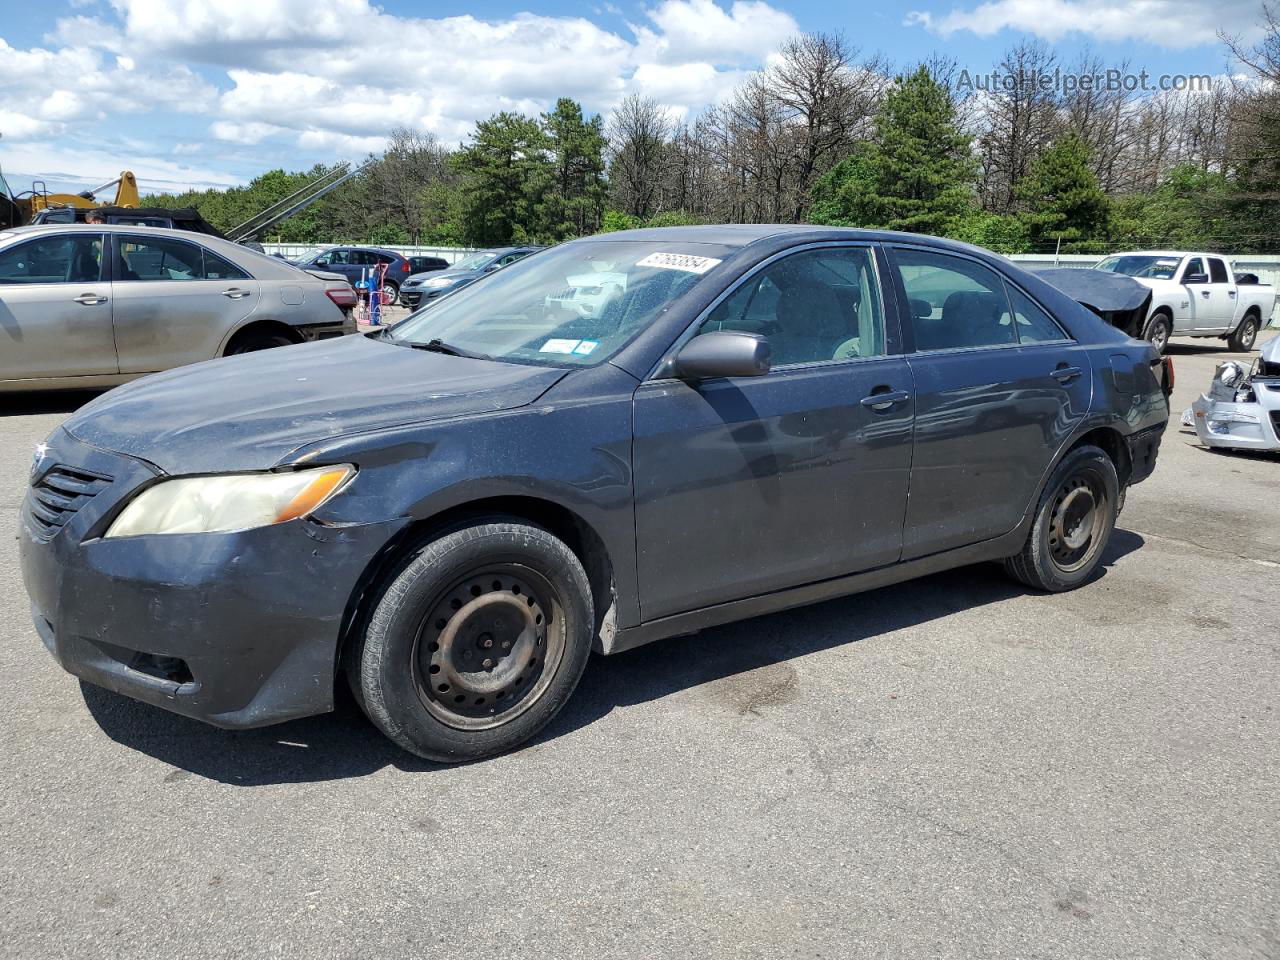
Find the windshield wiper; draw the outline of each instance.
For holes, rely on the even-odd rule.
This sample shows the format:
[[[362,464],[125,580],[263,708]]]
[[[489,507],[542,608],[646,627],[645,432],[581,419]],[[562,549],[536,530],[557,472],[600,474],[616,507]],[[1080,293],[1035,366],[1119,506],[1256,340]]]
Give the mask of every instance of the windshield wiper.
[[[416,349],[431,351],[459,357],[482,360],[493,360],[490,355],[449,344],[437,337],[425,342],[403,341],[406,345]]]

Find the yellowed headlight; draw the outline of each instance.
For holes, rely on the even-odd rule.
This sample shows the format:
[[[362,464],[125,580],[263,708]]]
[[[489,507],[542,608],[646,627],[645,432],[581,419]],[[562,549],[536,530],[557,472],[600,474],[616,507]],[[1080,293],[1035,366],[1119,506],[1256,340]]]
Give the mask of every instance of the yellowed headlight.
[[[262,473],[181,478],[165,481],[145,490],[126,506],[107,531],[107,538],[139,535],[225,532],[277,524],[308,515],[339,491],[356,472],[352,465],[339,465],[282,473]]]

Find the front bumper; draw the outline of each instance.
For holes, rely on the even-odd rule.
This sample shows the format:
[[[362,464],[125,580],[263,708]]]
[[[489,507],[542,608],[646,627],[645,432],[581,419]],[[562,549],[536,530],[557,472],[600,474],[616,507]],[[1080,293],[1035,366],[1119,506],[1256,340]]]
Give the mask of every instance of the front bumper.
[[[1266,381],[1255,377],[1252,384],[1257,401],[1241,403],[1216,401],[1204,394],[1192,404],[1193,424],[1200,442],[1207,447],[1216,448],[1254,450],[1270,452],[1280,451],[1280,381]]]
[[[30,492],[22,510],[19,536],[20,562],[36,628],[44,644],[69,673],[117,692],[225,728],[255,727],[331,710],[338,644],[351,599],[373,557],[406,521],[329,526],[311,521],[297,521],[243,532],[102,539],[100,534],[130,495],[160,474],[145,462],[87,446],[59,429],[33,483],[64,466],[110,479],[107,485],[80,506],[53,532],[32,513],[39,508]]]
[[[401,293],[401,299],[404,304],[412,308],[416,308],[421,305],[437,299],[453,290],[453,287],[440,289],[420,287],[416,288],[402,288]]]

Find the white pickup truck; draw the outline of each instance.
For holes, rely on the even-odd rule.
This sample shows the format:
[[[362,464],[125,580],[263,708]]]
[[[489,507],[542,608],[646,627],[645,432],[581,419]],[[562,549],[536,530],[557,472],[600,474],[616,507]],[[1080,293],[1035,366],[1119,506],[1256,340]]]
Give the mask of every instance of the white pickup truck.
[[[1170,336],[1215,337],[1226,340],[1231,350],[1245,352],[1251,350],[1259,330],[1270,318],[1276,302],[1276,292],[1270,284],[1261,284],[1253,274],[1236,274],[1232,266],[1224,257],[1214,254],[1162,251],[1140,251],[1114,254],[1101,261],[1096,269],[1130,276],[1153,291],[1144,334],[1162,354]]]

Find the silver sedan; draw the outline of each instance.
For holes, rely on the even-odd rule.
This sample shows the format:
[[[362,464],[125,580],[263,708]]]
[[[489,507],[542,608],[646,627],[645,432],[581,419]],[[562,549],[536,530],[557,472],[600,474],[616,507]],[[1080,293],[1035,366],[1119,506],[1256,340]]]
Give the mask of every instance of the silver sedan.
[[[151,372],[221,356],[355,333],[352,311],[357,299],[347,280],[337,275],[305,270],[231,242],[203,234],[129,226],[80,224],[18,228],[0,233],[0,391],[111,386]]]

